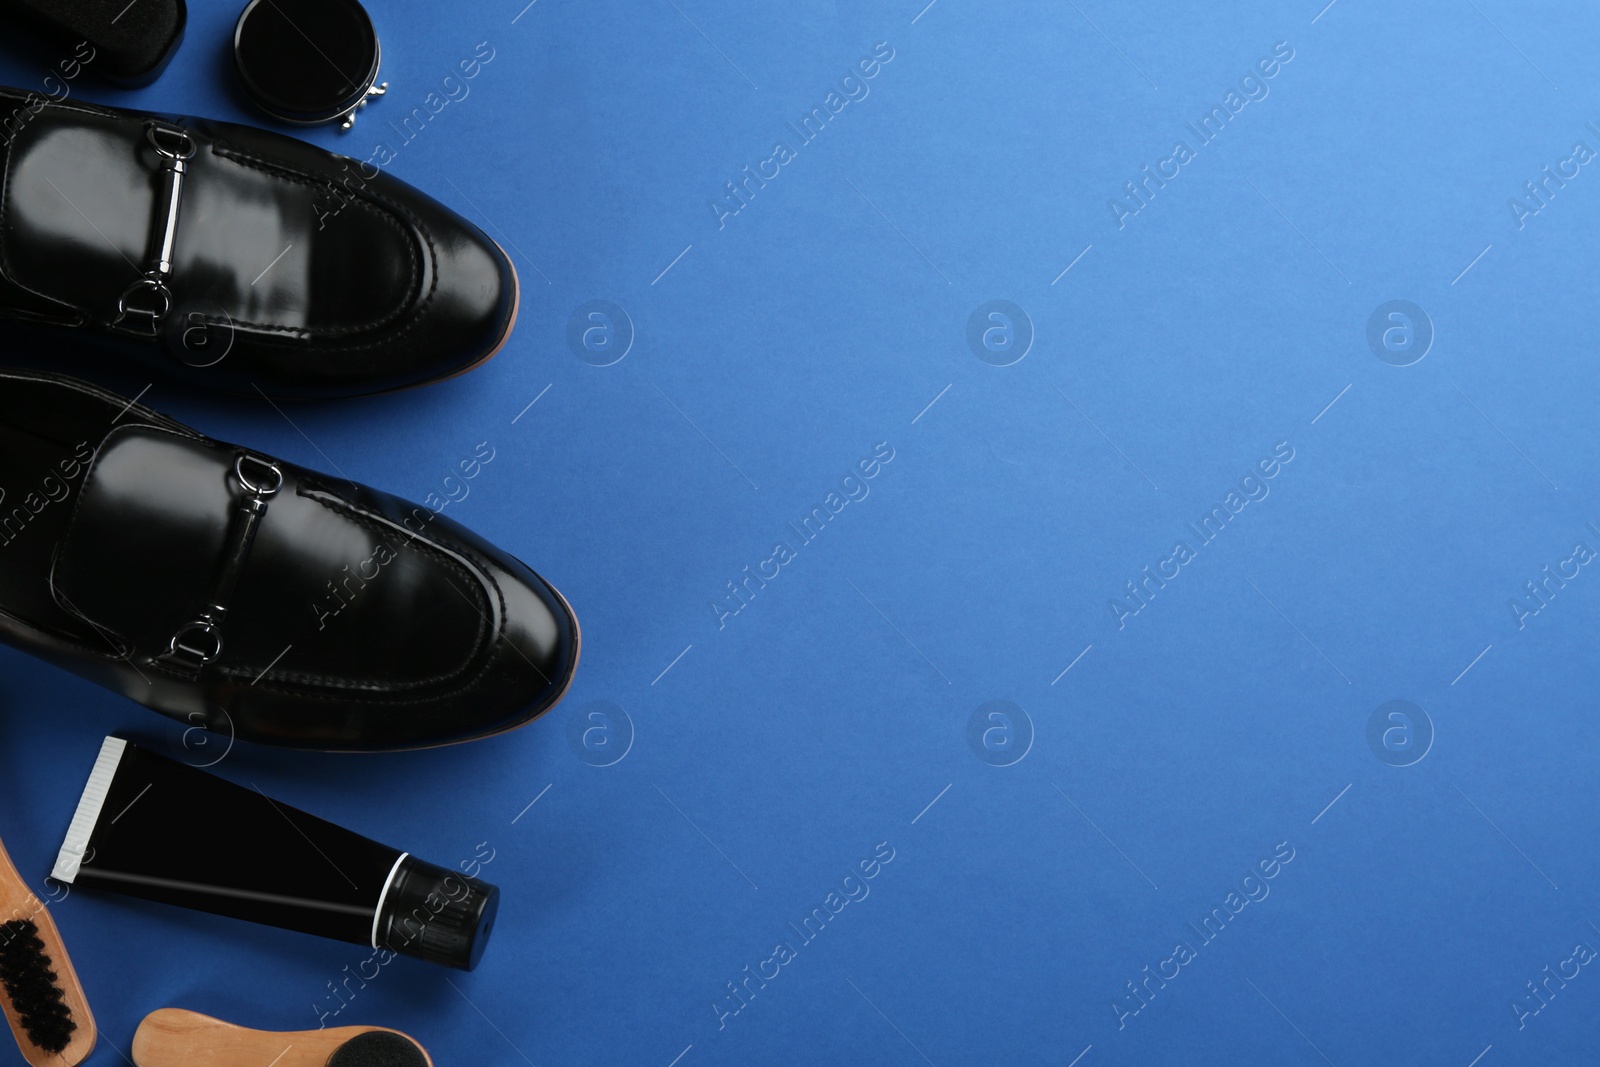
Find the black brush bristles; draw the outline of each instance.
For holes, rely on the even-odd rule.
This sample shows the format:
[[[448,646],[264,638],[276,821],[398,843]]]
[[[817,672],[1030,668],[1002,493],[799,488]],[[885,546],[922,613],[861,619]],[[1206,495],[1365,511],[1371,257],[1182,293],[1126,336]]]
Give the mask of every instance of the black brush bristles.
[[[77,1026],[72,1017],[43,941],[38,937],[38,927],[30,920],[12,920],[0,925],[0,983],[32,1044],[50,1053],[59,1053],[66,1049]]]

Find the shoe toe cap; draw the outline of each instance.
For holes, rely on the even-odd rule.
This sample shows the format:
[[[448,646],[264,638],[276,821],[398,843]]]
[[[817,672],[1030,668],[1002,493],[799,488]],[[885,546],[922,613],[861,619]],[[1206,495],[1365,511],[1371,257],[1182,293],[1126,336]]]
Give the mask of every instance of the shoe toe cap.
[[[429,235],[434,273],[423,316],[423,335],[413,349],[428,359],[429,366],[417,368],[432,380],[463,372],[490,357],[503,345],[514,323],[519,304],[520,284],[514,265],[500,246],[477,228],[455,217],[432,227]]]
[[[504,623],[494,654],[494,699],[485,706],[479,734],[490,734],[516,728],[541,715],[562,698],[572,680],[579,656],[580,637],[577,619],[561,593],[529,569],[517,563],[516,571],[500,574],[497,584],[503,601]]]

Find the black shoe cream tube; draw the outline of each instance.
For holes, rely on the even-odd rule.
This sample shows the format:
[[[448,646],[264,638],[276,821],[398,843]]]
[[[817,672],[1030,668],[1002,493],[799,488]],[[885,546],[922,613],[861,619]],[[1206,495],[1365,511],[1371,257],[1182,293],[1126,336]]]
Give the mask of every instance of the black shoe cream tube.
[[[470,971],[478,964],[498,909],[498,888],[429,863],[207,773],[157,755],[121,739],[109,736],[104,742],[51,875],[61,882],[119,893],[391,951]]]

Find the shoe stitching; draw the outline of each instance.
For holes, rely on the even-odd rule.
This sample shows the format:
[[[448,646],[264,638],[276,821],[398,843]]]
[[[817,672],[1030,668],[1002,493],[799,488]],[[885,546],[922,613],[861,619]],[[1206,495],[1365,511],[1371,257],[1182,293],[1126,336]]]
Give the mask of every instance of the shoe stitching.
[[[87,475],[59,541],[56,562],[52,569],[51,590],[54,599],[57,591],[53,573],[62,565],[65,547],[71,543],[92,485],[98,484],[99,467],[98,454]],[[468,672],[486,644],[486,621],[479,612],[479,624],[473,642],[474,652],[470,653],[459,667],[444,673],[410,681],[393,691],[401,691],[439,686]],[[155,670],[164,670],[156,656],[120,631],[56,599],[58,606],[106,635],[114,635],[124,648],[136,652],[141,663]],[[349,679],[297,672],[275,675],[281,679],[336,688],[380,689],[381,683],[364,679]],[[106,435],[101,444],[117,432],[147,429],[201,443],[213,449],[226,447],[202,435],[175,433],[165,427],[135,423],[123,423]],[[393,533],[352,504],[340,501],[348,515],[341,516],[382,537]],[[411,545],[425,552],[447,567],[455,569],[471,583],[472,574],[435,546],[413,537]],[[252,668],[236,667],[228,668],[218,665],[212,672],[231,678],[255,676],[257,672]],[[320,495],[307,492],[302,488],[298,494],[332,510],[333,506]],[[491,575],[484,575],[500,595]],[[126,651],[115,659],[130,659]],[[504,618],[504,602],[501,598],[501,614]]]
[[[270,675],[256,678],[266,690],[320,703],[360,703],[399,708],[421,707],[438,701],[436,695],[405,696],[369,683],[351,687],[374,694],[370,697],[344,692],[309,692],[290,687],[302,677],[318,682],[317,675],[288,675],[289,686]],[[57,384],[110,403],[122,399],[108,391],[66,376],[41,371],[24,373],[0,372],[0,379]],[[128,428],[139,427],[165,432],[179,438],[218,445],[214,440],[136,403],[126,410],[154,422],[125,424]],[[451,695],[462,696],[485,686],[500,661],[510,657],[504,641],[494,641],[481,669],[455,689]],[[305,477],[299,493],[332,508],[336,507],[353,512],[359,520],[368,518],[351,502],[345,501],[316,485],[315,477]],[[485,558],[467,545],[456,546],[462,555],[478,566],[482,577],[493,590],[502,620],[506,617],[505,595]],[[110,665],[133,663],[130,654],[115,655],[91,648],[75,638],[62,638],[81,654]],[[65,543],[76,524],[80,504],[97,469],[97,463],[88,474],[60,543]],[[223,668],[215,673],[231,680],[249,676],[247,671]],[[466,570],[433,545],[422,544],[423,549],[445,557],[445,562],[460,571]],[[153,659],[143,662],[148,669],[164,675],[170,673]],[[529,719],[546,713],[555,701],[548,700]],[[40,633],[49,633],[23,620],[16,620],[18,624]],[[486,620],[480,619],[480,635],[486,628]],[[121,634],[105,629],[125,643]]]
[[[289,335],[301,340],[367,333],[393,323],[411,312],[410,321],[388,338],[357,346],[337,346],[330,351],[360,351],[385,345],[415,328],[423,313],[430,307],[438,291],[438,250],[431,232],[421,219],[390,198],[369,189],[363,191],[367,200],[383,205],[412,224],[427,246],[431,265],[429,290],[411,307],[403,305],[368,324],[312,330],[304,328],[202,316],[203,321]],[[227,142],[225,138],[207,131],[213,155],[302,185],[335,188],[333,181],[260,156]],[[48,295],[16,280],[7,242],[0,241],[0,270],[11,284],[44,300],[65,306],[87,321],[97,321],[86,306]],[[368,203],[359,204],[399,232],[405,245],[412,290],[418,285],[419,263],[408,232],[394,217]],[[126,125],[135,122],[134,116],[112,109],[78,102],[68,103],[51,102],[45,108],[101,117]],[[16,153],[7,150],[4,172],[0,176],[0,235],[10,208],[13,166]],[[0,97],[18,101],[19,107],[29,99],[28,94],[0,93]]]
[[[236,324],[266,330],[296,332],[313,337],[337,337],[368,333],[399,321],[404,315],[421,313],[429,306],[437,290],[437,250],[431,235],[418,219],[385,198],[374,194],[368,202],[358,202],[358,206],[399,233],[406,251],[409,277],[408,292],[420,290],[420,267],[410,233],[393,215],[400,214],[414,225],[428,246],[433,283],[415,304],[402,303],[386,314],[368,323],[347,327],[332,327],[313,329],[240,321]],[[299,170],[255,154],[230,143],[223,137],[208,133],[213,155],[237,165],[261,171],[282,180],[311,187],[337,189],[330,178]],[[375,203],[382,203],[389,211],[380,210]]]
[[[397,201],[369,187],[362,188],[360,206],[365,208],[401,233],[404,239],[412,279],[418,279],[420,268],[408,232],[394,216],[404,218],[421,237],[428,250],[431,280],[428,292],[412,307],[401,307],[368,327],[321,331],[331,336],[368,331],[396,320],[408,312],[419,314],[428,308],[436,295],[439,257],[436,243],[429,229],[420,218]],[[329,177],[298,169],[286,163],[265,157],[232,143],[223,135],[206,130],[213,154],[242,166],[250,167],[292,182],[339,192],[341,187]],[[373,205],[381,205],[387,212]]]
[[[498,635],[489,633],[489,621],[474,603],[478,624],[473,643],[474,649],[460,667],[450,672],[408,682],[401,686],[387,686],[381,682],[301,672],[272,672],[257,679],[262,684],[318,685],[333,688],[398,693],[442,685],[468,674],[477,659],[483,664],[460,685],[461,692],[475,687],[490,670],[501,650]],[[393,524],[332,493],[311,479],[304,479],[296,494],[311,500],[380,536],[387,537],[396,533]],[[416,535],[411,534],[406,546],[418,548],[474,584],[474,575],[446,552]],[[482,566],[482,560],[471,559],[478,565],[482,579],[494,590],[502,620],[505,616],[505,599],[490,571]],[[218,666],[217,673],[230,677],[251,677],[253,672],[247,668]]]

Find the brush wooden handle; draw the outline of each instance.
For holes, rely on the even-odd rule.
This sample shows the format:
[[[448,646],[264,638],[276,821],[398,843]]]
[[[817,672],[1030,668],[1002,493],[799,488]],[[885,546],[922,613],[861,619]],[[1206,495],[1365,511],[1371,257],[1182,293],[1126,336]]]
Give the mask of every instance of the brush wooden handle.
[[[295,1032],[269,1032],[253,1030],[183,1009],[165,1008],[151,1013],[143,1020],[134,1037],[131,1052],[136,1067],[257,1067],[271,1063],[275,1067],[325,1067],[335,1050],[353,1038],[374,1031],[393,1033],[416,1044],[409,1036],[387,1028],[354,1026]],[[432,1067],[432,1060],[422,1051],[423,1060]]]
[[[51,1053],[34,1045],[21,1024],[8,996],[0,988],[0,1007],[26,1061],[33,1067],[74,1067],[87,1059],[96,1044],[97,1030],[83,989],[69,958],[56,925],[44,905],[17,872],[2,844],[0,844],[0,923],[16,920],[29,920],[36,926],[65,1002],[76,1028],[68,1045],[61,1053]]]

